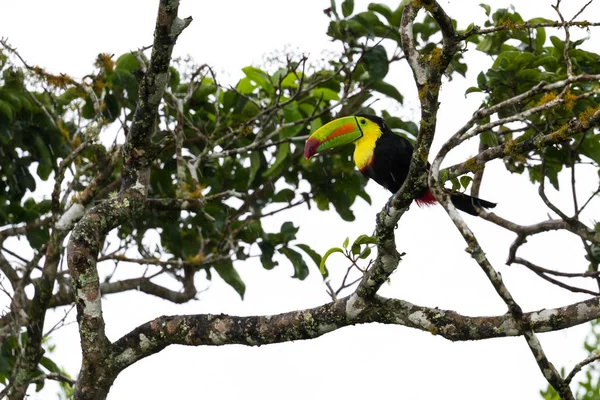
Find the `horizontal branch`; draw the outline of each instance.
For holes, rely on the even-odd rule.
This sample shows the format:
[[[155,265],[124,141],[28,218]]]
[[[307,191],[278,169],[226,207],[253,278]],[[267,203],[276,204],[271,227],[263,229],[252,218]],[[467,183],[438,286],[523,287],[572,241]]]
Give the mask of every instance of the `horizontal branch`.
[[[487,317],[469,317],[447,310],[418,306],[405,301],[375,296],[357,308],[352,295],[315,308],[290,312],[276,315],[239,317],[222,314],[216,315],[206,314],[159,317],[140,326],[113,343],[114,367],[119,371],[141,359],[156,353],[173,344],[196,346],[206,345],[210,346],[236,344],[255,346],[315,338],[346,326],[375,322],[406,326],[439,335],[451,341],[478,340],[521,335],[519,325],[510,314]],[[600,298],[596,297],[560,308],[524,313],[523,317],[535,332],[546,332],[564,329],[590,321],[600,316]]]
[[[231,256],[227,255],[220,257],[208,256],[199,261],[175,260],[162,260],[151,258],[132,258],[118,254],[109,255],[98,257],[98,262],[111,260],[112,261],[133,263],[143,265],[152,265],[166,267],[178,267],[176,268],[191,267],[201,269],[209,265],[230,260],[231,260]]]
[[[494,33],[500,31],[508,31],[506,30],[514,31],[548,27],[553,28],[562,28],[566,26],[572,26],[582,28],[595,27],[600,26],[600,22],[578,21],[563,22],[559,21],[547,21],[549,22],[533,23],[528,22],[520,23],[513,23],[484,28],[477,26],[473,27],[467,31],[459,34],[459,38],[464,39],[477,35]]]
[[[181,304],[193,300],[197,293],[194,285],[188,285],[184,283],[184,290],[180,291],[172,290],[152,282],[150,279],[142,277],[112,282],[104,282],[100,284],[100,290],[102,296],[134,290],[170,301],[177,304]],[[72,304],[75,300],[73,293],[70,289],[66,289],[54,294],[49,304],[49,308],[54,308]]]

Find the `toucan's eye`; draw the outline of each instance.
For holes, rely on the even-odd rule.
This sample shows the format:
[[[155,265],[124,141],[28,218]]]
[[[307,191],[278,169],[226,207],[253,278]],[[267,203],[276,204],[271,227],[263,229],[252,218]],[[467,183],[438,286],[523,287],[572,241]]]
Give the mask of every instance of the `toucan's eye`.
[[[365,119],[361,119],[360,123],[364,125],[365,123],[366,125],[366,120]]]

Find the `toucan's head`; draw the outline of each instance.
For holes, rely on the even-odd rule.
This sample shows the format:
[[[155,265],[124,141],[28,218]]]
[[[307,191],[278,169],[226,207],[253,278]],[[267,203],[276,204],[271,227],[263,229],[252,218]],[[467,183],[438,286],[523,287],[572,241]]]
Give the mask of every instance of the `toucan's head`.
[[[383,120],[379,117],[359,114],[361,115],[344,117],[334,120],[324,125],[315,131],[308,139],[305,145],[304,152],[305,158],[308,159],[317,153],[351,143],[366,135],[376,134],[380,135],[385,126]]]

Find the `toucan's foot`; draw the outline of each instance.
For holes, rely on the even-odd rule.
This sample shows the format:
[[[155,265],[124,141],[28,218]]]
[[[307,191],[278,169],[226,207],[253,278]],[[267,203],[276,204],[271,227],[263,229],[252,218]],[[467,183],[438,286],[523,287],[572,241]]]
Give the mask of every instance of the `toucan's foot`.
[[[389,216],[391,216],[391,202],[393,198],[393,194],[388,200],[386,203],[385,208],[386,214]]]
[[[391,215],[391,203],[393,196],[391,196],[386,203],[385,207],[384,208],[386,215],[386,216],[390,217]],[[379,221],[380,215],[382,213],[377,213],[376,216],[376,225]]]
[[[388,200],[384,208],[387,216],[389,217],[393,216],[391,214],[391,203],[393,199],[393,194]],[[378,221],[379,213],[377,216],[376,222]],[[398,227],[398,224],[396,224],[395,229],[399,228]]]

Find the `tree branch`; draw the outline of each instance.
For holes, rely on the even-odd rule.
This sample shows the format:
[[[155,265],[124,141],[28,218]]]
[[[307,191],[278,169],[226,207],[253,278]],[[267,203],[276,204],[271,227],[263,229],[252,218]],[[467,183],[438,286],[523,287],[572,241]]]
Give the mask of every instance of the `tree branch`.
[[[405,301],[377,296],[365,301],[361,312],[355,314],[353,303],[354,294],[336,301],[315,308],[274,315],[241,317],[222,314],[216,315],[206,314],[159,317],[140,326],[113,343],[113,351],[117,369],[121,370],[146,357],[156,353],[173,344],[193,346],[215,346],[235,344],[256,346],[291,341],[312,339],[347,326],[374,322],[399,325],[426,331],[453,341],[479,340],[520,335],[520,325],[510,314],[488,317],[474,317],[464,316],[452,311],[418,306]],[[587,322],[600,316],[600,302],[598,297],[563,307],[522,314],[523,318],[535,332],[546,332],[564,329]]]
[[[447,180],[478,169],[487,162],[494,159],[499,158],[512,154],[525,154],[530,151],[563,142],[574,136],[600,124],[600,108],[587,113],[583,113],[578,119],[574,120],[555,131],[546,135],[539,135],[517,143],[513,142],[507,143],[492,147],[484,151],[464,162],[444,169],[440,171],[440,175]]]
[[[123,159],[121,192],[115,199],[109,200],[90,210],[74,228],[68,246],[68,264],[76,297],[77,313],[84,361],[75,390],[75,399],[96,399],[105,397],[116,376],[111,371],[110,360],[110,344],[105,334],[101,303],[100,283],[96,266],[98,253],[105,236],[109,231],[126,221],[132,220],[143,212],[146,197],[151,163],[158,152],[151,140],[155,128],[159,105],[168,81],[168,70],[174,45],[179,35],[191,21],[191,17],[182,21],[177,15],[179,3],[177,0],[160,0],[151,58],[148,69],[140,79],[139,97],[134,117],[123,148]]]

